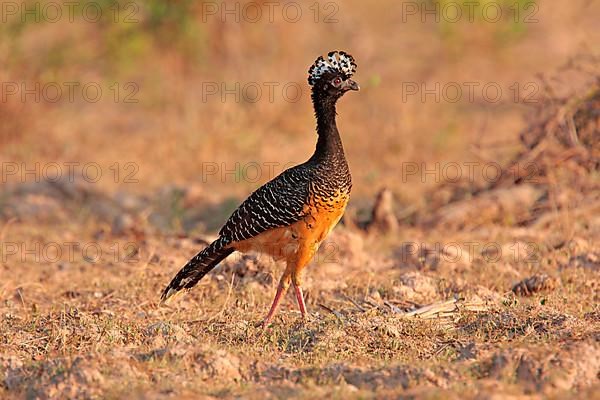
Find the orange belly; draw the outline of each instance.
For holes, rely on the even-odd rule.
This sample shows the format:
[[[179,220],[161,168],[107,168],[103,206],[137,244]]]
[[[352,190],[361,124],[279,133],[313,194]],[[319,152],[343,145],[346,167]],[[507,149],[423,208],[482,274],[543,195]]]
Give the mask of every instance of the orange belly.
[[[325,199],[313,197],[309,199],[309,203],[304,208],[305,217],[299,221],[288,226],[268,230],[254,237],[234,244],[235,249],[242,252],[254,251],[270,255],[276,260],[285,260],[289,262],[294,260],[296,264],[305,264],[310,260],[322,242],[340,220],[345,210],[348,200],[348,194],[341,193],[331,198]]]

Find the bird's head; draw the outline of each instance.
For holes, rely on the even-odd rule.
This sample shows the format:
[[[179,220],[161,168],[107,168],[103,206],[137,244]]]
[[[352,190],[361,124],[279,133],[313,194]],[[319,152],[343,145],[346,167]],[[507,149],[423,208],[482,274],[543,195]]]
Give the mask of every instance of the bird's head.
[[[320,96],[332,97],[337,99],[350,90],[359,90],[359,85],[351,78],[355,72],[357,66],[352,56],[342,51],[333,51],[328,54],[326,59],[320,55],[310,68],[308,72],[309,73],[308,82],[311,85],[313,93]]]

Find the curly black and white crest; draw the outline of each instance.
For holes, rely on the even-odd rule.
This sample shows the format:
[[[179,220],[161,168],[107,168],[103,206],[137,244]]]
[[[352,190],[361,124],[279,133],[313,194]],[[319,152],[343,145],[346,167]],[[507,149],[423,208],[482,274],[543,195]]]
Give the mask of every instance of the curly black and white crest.
[[[349,54],[343,51],[333,51],[328,53],[327,60],[320,56],[310,68],[308,72],[309,73],[308,82],[312,87],[325,72],[337,72],[343,74],[347,80],[349,78],[355,73],[357,66],[353,57]]]

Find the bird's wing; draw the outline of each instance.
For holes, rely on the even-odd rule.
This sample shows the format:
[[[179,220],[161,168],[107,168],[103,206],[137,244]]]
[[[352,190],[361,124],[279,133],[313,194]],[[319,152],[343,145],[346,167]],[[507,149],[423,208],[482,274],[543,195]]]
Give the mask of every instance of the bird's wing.
[[[273,228],[288,226],[300,220],[305,216],[304,209],[309,197],[310,171],[301,165],[287,170],[255,191],[236,209],[222,228],[219,233],[221,240],[227,244],[237,242],[251,238],[261,233]]]

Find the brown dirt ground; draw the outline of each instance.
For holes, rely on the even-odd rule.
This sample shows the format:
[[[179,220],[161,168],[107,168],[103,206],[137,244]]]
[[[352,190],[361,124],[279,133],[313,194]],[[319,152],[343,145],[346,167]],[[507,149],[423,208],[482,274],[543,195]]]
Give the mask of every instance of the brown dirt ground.
[[[600,119],[598,2],[539,2],[538,23],[530,25],[421,23],[417,18],[400,24],[402,2],[383,2],[381,7],[353,0],[340,2],[338,24],[316,24],[308,17],[297,23],[224,24],[214,20],[199,25],[199,6],[155,20],[158,0],[140,7],[140,25],[67,23],[0,26],[0,80],[98,80],[106,89],[113,81],[140,83],[139,104],[64,102],[58,104],[3,102],[0,112],[0,159],[1,163],[97,162],[106,175],[98,183],[3,178],[0,196],[0,398],[431,398],[479,399],[600,398]],[[325,243],[306,274],[306,293],[310,319],[302,321],[290,294],[268,332],[256,327],[270,304],[282,266],[256,254],[231,257],[192,290],[168,306],[158,307],[158,296],[173,274],[211,238],[228,214],[259,183],[246,177],[202,179],[200,170],[209,162],[235,169],[235,163],[302,162],[314,147],[312,111],[306,95],[298,102],[201,102],[201,82],[301,82],[314,54],[330,48],[350,49],[358,59],[362,91],[340,103],[340,125],[354,178],[353,198],[343,222]],[[534,106],[504,98],[502,103],[399,100],[403,82],[451,82],[498,82],[505,90],[514,83],[536,82],[540,101]],[[480,178],[452,181],[414,176],[403,179],[401,162],[417,164],[492,162],[503,167],[500,178],[491,182]],[[125,182],[126,163],[133,163],[135,183]],[[115,161],[119,163],[120,179],[113,179]]]

